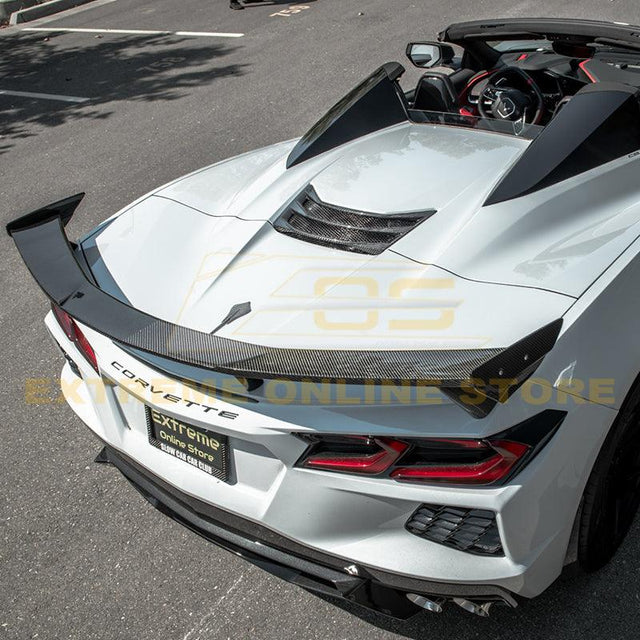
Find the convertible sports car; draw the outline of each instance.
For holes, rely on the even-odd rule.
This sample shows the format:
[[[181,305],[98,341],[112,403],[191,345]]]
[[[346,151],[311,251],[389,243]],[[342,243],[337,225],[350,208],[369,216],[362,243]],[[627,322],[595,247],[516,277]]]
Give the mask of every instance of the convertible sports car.
[[[14,220],[7,228],[30,271],[53,305],[45,323],[66,358],[61,381],[70,406],[104,444],[96,461],[114,464],[155,507],[213,542],[302,587],[400,617],[454,603],[483,616],[495,602],[513,606],[544,591],[569,563],[591,572],[608,562],[629,529],[640,500],[640,341],[638,337],[640,257],[640,27],[579,20],[519,19],[452,24],[436,41],[409,44],[408,57],[425,71],[414,90],[400,90],[401,64],[386,63],[342,99],[302,137],[215,164],[154,191],[113,216],[77,243],[68,241],[63,229],[83,197],[80,193]]]

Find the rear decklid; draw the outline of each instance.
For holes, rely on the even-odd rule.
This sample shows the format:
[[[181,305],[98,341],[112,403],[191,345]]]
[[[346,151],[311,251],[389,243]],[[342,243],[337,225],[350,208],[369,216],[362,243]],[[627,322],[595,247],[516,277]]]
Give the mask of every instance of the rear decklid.
[[[152,196],[116,220],[95,238],[96,252],[87,252],[100,287],[135,307],[163,320],[219,336],[276,347],[386,349],[467,349],[507,345],[562,315],[572,301],[569,297],[539,290],[469,281],[436,266],[420,264],[390,250],[372,256],[342,251],[288,237],[276,231],[268,221],[246,220],[224,215],[210,216],[168,199]],[[249,306],[251,311],[225,326],[219,326],[234,306]]]

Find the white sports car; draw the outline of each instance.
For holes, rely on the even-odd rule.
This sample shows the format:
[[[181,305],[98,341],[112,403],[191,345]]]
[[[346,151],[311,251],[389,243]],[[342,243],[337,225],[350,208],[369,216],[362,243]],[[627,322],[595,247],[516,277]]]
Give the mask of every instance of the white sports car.
[[[592,572],[610,560],[630,526],[640,500],[640,342],[638,335],[640,264],[640,27],[591,21],[515,19],[454,24],[441,33],[437,42],[410,43],[406,54],[424,73],[412,91],[400,90],[401,64],[384,64],[332,108],[303,137],[217,163],[158,189],[111,217],[78,243],[69,242],[63,229],[83,197],[76,195],[16,219],[7,228],[34,278],[53,303],[45,323],[66,358],[61,383],[71,407],[104,444],[96,461],[114,464],[155,507],[211,541],[300,586],[402,618],[452,602],[483,616],[494,602],[515,605],[544,591],[570,563]]]

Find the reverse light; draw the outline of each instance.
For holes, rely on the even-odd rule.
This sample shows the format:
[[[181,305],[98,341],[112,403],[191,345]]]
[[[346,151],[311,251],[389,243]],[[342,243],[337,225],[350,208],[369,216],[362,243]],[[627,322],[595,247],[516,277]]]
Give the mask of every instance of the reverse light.
[[[308,434],[297,434],[310,445],[296,465],[305,468],[351,474],[384,477],[402,482],[434,484],[471,485],[479,486],[505,483],[522,469],[546,444],[553,437],[567,413],[555,410],[546,410],[537,415],[496,435],[481,439],[451,438],[388,438],[384,437]]]
[[[75,345],[96,372],[99,372],[97,359],[94,351],[86,337],[71,316],[55,304],[52,304],[52,310],[58,322],[65,334]]]

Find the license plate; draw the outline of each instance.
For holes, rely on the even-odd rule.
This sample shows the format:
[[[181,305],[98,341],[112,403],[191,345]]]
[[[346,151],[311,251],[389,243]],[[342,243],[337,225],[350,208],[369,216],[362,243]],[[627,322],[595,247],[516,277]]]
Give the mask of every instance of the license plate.
[[[146,406],[146,412],[149,440],[152,445],[173,456],[203,471],[208,474],[224,481],[228,480],[228,441],[227,437],[187,423],[161,413],[155,409]]]

